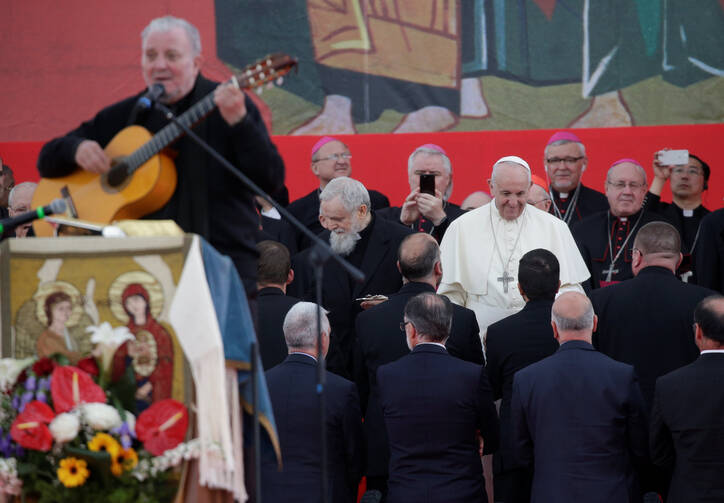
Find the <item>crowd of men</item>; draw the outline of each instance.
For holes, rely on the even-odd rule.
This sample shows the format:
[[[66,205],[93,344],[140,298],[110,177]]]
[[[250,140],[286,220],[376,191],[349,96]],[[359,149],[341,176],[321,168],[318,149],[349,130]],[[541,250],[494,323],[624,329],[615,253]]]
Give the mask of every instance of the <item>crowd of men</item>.
[[[336,260],[325,262],[321,284],[310,263],[319,254],[308,237],[291,226],[277,210],[259,198],[186,136],[174,143],[179,183],[170,201],[149,218],[172,218],[186,231],[201,234],[234,261],[257,316],[258,335],[281,446],[283,469],[274,460],[263,463],[261,477],[264,501],[320,501],[321,451],[315,375],[319,357],[326,360],[327,501],[354,502],[361,477],[367,475],[366,502],[639,501],[661,495],[669,501],[724,501],[724,394],[717,378],[724,375],[724,286],[722,210],[710,213],[701,203],[711,170],[705,161],[691,153],[687,164],[667,166],[655,154],[651,183],[640,160],[623,158],[609,166],[603,194],[581,183],[588,161],[584,143],[572,132],[557,132],[542,149],[546,180],[533,176],[527,161],[515,155],[502,156],[490,169],[487,191],[475,191],[460,207],[450,201],[454,168],[443,147],[425,143],[411,152],[407,162],[409,194],[397,203],[352,178],[352,152],[341,140],[325,136],[311,148],[310,167],[320,185],[287,206],[290,213],[366,276],[356,283]],[[270,193],[283,193],[284,165],[253,102],[232,82],[219,85],[201,76],[201,44],[197,29],[186,21],[169,16],[153,20],[142,33],[142,72],[147,85],[164,84],[163,102],[179,115],[209,94],[215,106],[198,132],[240,171]],[[65,176],[77,169],[107,174],[111,161],[102,149],[125,124],[140,124],[155,133],[167,124],[165,112],[137,107],[142,92],[103,109],[92,119],[43,146],[37,165],[43,177]],[[30,186],[21,183],[6,195],[12,172],[3,165],[0,206],[14,213],[29,209]],[[661,188],[670,182],[673,202],[660,201]],[[324,310],[318,329],[316,295],[319,289]]]

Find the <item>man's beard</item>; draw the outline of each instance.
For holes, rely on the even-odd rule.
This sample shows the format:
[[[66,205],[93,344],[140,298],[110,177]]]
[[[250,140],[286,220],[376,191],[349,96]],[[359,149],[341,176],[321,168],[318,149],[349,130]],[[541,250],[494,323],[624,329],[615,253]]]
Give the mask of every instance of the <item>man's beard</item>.
[[[361,239],[359,232],[364,228],[360,223],[353,222],[349,232],[339,231],[341,232],[332,231],[329,238],[331,250],[343,256],[347,256],[353,251],[356,246],[357,241]]]

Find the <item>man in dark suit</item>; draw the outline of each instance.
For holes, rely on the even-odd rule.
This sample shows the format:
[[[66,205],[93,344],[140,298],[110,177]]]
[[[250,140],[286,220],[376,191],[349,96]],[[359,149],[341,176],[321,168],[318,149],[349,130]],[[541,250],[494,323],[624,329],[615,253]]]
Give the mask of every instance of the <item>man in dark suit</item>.
[[[394,362],[379,367],[377,374],[381,406],[388,435],[390,451],[390,470],[388,486],[388,499],[389,503],[406,502],[447,503],[487,502],[481,459],[476,433],[481,434],[484,453],[493,453],[497,448],[499,439],[498,420],[484,368],[478,365],[451,357],[443,346],[450,332],[453,314],[451,302],[445,297],[430,293],[422,293],[409,300],[405,308],[403,324],[411,353]]]
[[[312,192],[290,203],[286,209],[304,225],[315,234],[321,233],[323,228],[319,220],[320,193],[332,179],[340,177],[350,177],[352,173],[351,160],[352,156],[347,145],[333,137],[325,136],[315,143],[311,152],[311,169],[313,173],[319,180],[319,188],[315,188]],[[372,210],[378,210],[389,206],[389,200],[385,195],[373,190],[369,190]],[[301,251],[310,246],[312,242],[303,234],[297,233],[297,249]]]
[[[695,268],[697,272],[696,283],[724,294],[724,207],[707,215],[701,221],[699,235],[699,243],[695,249]]]
[[[328,361],[328,370],[351,378],[355,319],[362,309],[359,299],[368,295],[388,295],[397,291],[402,285],[402,278],[396,266],[398,248],[403,238],[413,232],[398,224],[377,218],[370,208],[370,200],[366,188],[358,181],[345,177],[338,177],[328,183],[320,195],[319,219],[326,231],[319,236],[329,242],[332,249],[366,274],[363,282],[357,284],[335,260],[328,260],[323,269],[322,303],[329,311],[329,316],[332,327],[332,344]],[[294,257],[293,262],[296,277],[289,290],[293,295],[311,300],[315,292],[314,275],[308,260],[312,249],[308,249]]]
[[[376,373],[379,366],[396,360],[409,353],[405,334],[399,332],[399,325],[403,322],[405,305],[415,295],[426,292],[434,293],[442,276],[439,247],[435,239],[428,234],[416,233],[407,236],[400,245],[398,264],[404,283],[401,289],[386,301],[359,314],[356,320],[357,343],[355,365],[355,375],[363,407],[368,446],[367,484],[368,490],[378,490],[385,496],[388,476],[389,451],[382,413],[379,403],[379,392],[376,379]],[[484,362],[478,327],[474,312],[461,306],[453,305],[453,319],[450,334],[445,345],[450,355],[479,364]]]
[[[698,304],[695,311],[695,341],[702,354],[694,362],[657,379],[651,419],[650,438],[650,449],[652,462],[665,468],[674,468],[667,501],[673,503],[719,502],[724,500],[724,433],[724,389],[721,384],[724,379],[724,297],[716,295],[705,299]]]
[[[414,231],[428,233],[440,242],[449,224],[465,212],[459,206],[448,201],[453,188],[452,177],[452,168],[450,160],[446,153],[440,146],[433,144],[426,144],[415,149],[408,159],[407,171],[410,193],[405,199],[400,207],[390,207],[377,212],[379,216],[402,224],[409,227]],[[434,179],[434,193],[426,192],[419,187],[422,175],[432,175]]]
[[[682,283],[674,274],[681,260],[679,232],[671,225],[663,222],[653,222],[641,227],[634,241],[632,266],[634,278],[620,284],[591,292],[591,299],[600,321],[598,329],[594,336],[594,346],[603,353],[619,361],[633,365],[641,381],[640,386],[648,408],[650,409],[656,378],[697,359],[698,351],[691,336],[694,309],[698,302],[714,292],[698,286]]]
[[[320,432],[319,399],[316,391],[318,346],[316,325],[318,305],[300,301],[291,308],[284,320],[284,333],[290,354],[284,362],[265,373],[273,409],[283,461],[282,470],[278,466],[273,452],[262,458],[261,484],[263,502],[305,503],[321,501],[320,485],[322,453],[319,438]],[[333,374],[326,372],[325,421],[327,436],[327,459],[328,483],[327,502],[352,503],[356,501],[357,489],[364,468],[364,443],[358,395],[353,383]],[[329,345],[329,321],[322,313],[321,336],[321,354],[326,355]]]
[[[514,378],[511,409],[513,438],[516,461],[522,467],[533,467],[532,490],[522,499],[515,498],[511,501],[554,502],[641,502],[641,496],[634,469],[647,456],[647,424],[645,408],[633,367],[613,360],[593,349],[590,336],[598,323],[591,304],[586,295],[576,292],[566,292],[558,297],[552,306],[552,329],[560,347],[556,353],[517,372]],[[526,487],[523,480],[513,486],[515,492]]]
[[[283,327],[284,319],[289,309],[300,300],[286,295],[286,287],[294,279],[294,272],[291,268],[289,252],[283,244],[273,241],[262,241],[256,245],[260,256],[257,267],[257,285],[258,289],[257,300],[258,326],[257,334],[259,343],[260,353],[264,369],[267,370],[283,361],[287,354],[287,347],[284,336]]]
[[[544,249],[536,249],[528,252],[520,259],[518,273],[518,288],[526,304],[521,311],[489,326],[486,341],[487,374],[490,382],[495,400],[501,399],[500,409],[501,431],[501,446],[494,458],[495,501],[509,502],[515,469],[510,419],[510,408],[513,378],[517,371],[554,353],[558,348],[550,323],[552,306],[560,284],[559,277],[559,262],[554,254]]]

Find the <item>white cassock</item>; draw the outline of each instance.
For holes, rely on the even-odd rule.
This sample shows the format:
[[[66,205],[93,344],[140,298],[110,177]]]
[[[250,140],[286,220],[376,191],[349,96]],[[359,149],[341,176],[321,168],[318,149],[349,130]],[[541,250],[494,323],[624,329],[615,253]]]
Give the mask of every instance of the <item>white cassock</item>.
[[[437,293],[448,296],[451,301],[474,311],[481,330],[480,334],[483,341],[489,325],[521,310],[526,303],[517,289],[519,261],[526,252],[541,248],[551,251],[559,261],[561,286],[560,291],[572,290],[584,293],[580,284],[589,278],[590,274],[567,225],[561,220],[528,204],[520,217],[512,221],[506,221],[500,216],[494,200],[457,218],[448,226],[441,244],[441,261],[444,274]],[[507,282],[507,293],[503,284]],[[512,279],[503,281],[504,276]]]

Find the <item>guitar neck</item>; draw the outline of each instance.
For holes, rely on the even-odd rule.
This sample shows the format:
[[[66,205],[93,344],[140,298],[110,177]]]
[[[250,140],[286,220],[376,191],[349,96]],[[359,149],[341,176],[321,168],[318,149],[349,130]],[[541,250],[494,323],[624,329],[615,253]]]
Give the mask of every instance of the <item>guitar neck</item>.
[[[185,133],[185,131],[174,121],[164,127],[147,142],[126,158],[126,163],[128,167],[128,173],[130,174]],[[189,128],[198,122],[216,108],[213,98],[213,92],[212,92],[195,104],[175,120]]]

